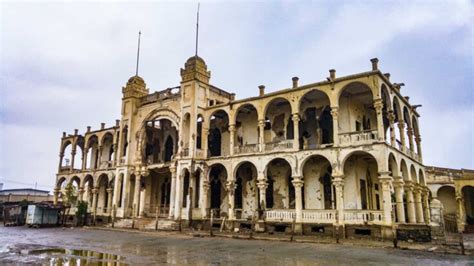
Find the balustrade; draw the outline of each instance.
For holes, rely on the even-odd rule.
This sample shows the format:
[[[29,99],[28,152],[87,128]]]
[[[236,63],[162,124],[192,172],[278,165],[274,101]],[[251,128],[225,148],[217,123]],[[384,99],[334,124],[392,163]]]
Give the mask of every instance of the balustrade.
[[[383,211],[367,210],[344,210],[343,215],[343,219],[346,224],[357,224],[378,223],[382,223],[383,221]]]
[[[303,210],[302,213],[302,222],[305,223],[332,223],[336,222],[336,210]]]
[[[259,150],[258,144],[245,144],[247,145],[243,145],[234,147],[234,154],[240,154],[253,153],[257,153]]]
[[[370,144],[378,139],[378,132],[375,130],[370,130],[368,131],[357,131],[353,132],[341,133],[339,135],[339,141],[340,145],[355,145],[366,144]]]
[[[293,140],[289,139],[291,140],[285,140],[273,142],[265,143],[265,151],[281,151],[291,149],[293,148]]]

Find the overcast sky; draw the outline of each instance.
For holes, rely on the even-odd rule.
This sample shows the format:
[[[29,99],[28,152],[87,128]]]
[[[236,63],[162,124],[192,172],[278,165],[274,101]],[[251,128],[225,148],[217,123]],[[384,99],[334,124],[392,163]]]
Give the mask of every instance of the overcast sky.
[[[258,95],[258,85],[265,84],[268,92],[290,87],[292,76],[300,76],[300,85],[323,80],[328,76],[328,69],[335,68],[338,76],[346,75],[370,70],[370,58],[379,57],[381,70],[392,74],[391,81],[405,83],[401,93],[410,96],[411,104],[422,104],[420,124],[425,165],[455,168],[474,168],[473,149],[474,145],[472,4],[468,1],[451,1],[393,1],[382,3],[378,1],[330,1],[326,2],[292,1],[277,2],[243,1],[201,1],[200,44],[199,52],[212,72],[211,83],[228,91],[237,92],[237,99]],[[59,159],[60,138],[63,131],[70,133],[77,127],[82,134],[88,125],[97,130],[102,122],[112,125],[120,116],[121,88],[135,72],[137,33],[142,30],[140,73],[152,92],[180,84],[179,70],[194,52],[196,2],[101,2],[71,3],[67,2],[19,3],[1,1],[0,7],[0,182],[6,183],[4,188],[33,187],[36,181],[39,189],[51,189],[54,183]]]

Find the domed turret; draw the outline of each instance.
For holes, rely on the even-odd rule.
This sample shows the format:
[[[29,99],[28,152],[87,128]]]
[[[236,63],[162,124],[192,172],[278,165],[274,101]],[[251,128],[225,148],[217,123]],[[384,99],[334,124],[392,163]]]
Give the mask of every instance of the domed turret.
[[[207,83],[209,83],[209,80],[211,75],[210,71],[207,71],[207,66],[204,60],[200,57],[196,55],[196,56],[191,57],[186,61],[184,69],[181,69],[181,72],[182,82],[185,82],[190,81],[195,79],[202,82]]]
[[[148,89],[146,89],[146,84],[144,80],[144,79],[137,75],[136,75],[129,78],[126,85],[122,90],[124,99],[125,98],[132,97],[142,97],[148,94]]]

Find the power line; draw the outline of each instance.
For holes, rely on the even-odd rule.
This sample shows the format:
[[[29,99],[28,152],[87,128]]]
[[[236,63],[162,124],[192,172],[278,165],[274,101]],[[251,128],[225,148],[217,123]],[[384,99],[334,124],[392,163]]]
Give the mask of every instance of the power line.
[[[36,186],[41,187],[50,188],[55,186],[53,185],[44,185],[33,183],[28,183],[22,182],[6,179],[1,178],[0,181],[13,183],[18,184],[30,186],[32,186],[32,187],[36,185]]]

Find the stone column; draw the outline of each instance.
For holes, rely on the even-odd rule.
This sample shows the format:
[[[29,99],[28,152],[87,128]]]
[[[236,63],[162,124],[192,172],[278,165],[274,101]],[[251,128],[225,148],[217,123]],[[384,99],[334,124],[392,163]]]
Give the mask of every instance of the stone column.
[[[429,201],[429,189],[425,187],[423,190],[422,199],[423,202],[424,218],[426,224],[429,224],[431,220],[430,206]]]
[[[458,232],[464,232],[465,228],[466,211],[465,210],[464,199],[462,191],[461,191],[456,188],[456,192],[457,210],[457,222]]]
[[[102,150],[102,146],[98,146],[97,154],[96,165],[95,164],[95,169],[100,169],[101,163]]]
[[[97,208],[98,193],[98,189],[96,186],[93,190],[92,188],[93,201],[92,199],[92,212],[94,217],[96,216]]]
[[[405,124],[403,120],[399,120],[398,124],[400,136],[400,140],[402,147],[402,151],[405,152],[406,150],[405,134],[404,131]]]
[[[390,143],[392,147],[396,148],[396,139],[394,123],[395,119],[395,115],[394,115],[393,111],[390,110],[388,115],[390,131]]]
[[[53,204],[56,205],[58,204],[59,190],[58,188],[55,188],[53,193],[54,197],[53,200]]]
[[[392,223],[392,209],[391,192],[392,178],[393,177],[389,176],[390,172],[379,172],[379,181],[381,188],[381,193],[383,205],[383,212],[384,216],[383,217],[385,226],[386,225],[391,225]]]
[[[71,152],[71,158],[70,171],[72,172],[74,169],[75,158],[76,152],[76,145],[73,145]]]
[[[408,223],[416,223],[416,219],[415,206],[413,191],[413,183],[412,185],[411,181],[406,181],[405,184],[405,190],[407,203]]]
[[[203,126],[202,130],[201,143],[201,148],[203,149],[204,153],[204,157],[207,158],[208,156],[208,139],[209,129]],[[204,123],[203,124],[204,126]]]
[[[264,144],[265,146],[264,139],[264,131],[265,121],[266,120],[262,119],[258,121],[259,133],[259,151],[262,152],[264,151]]]
[[[114,153],[114,155],[112,159],[113,161],[112,165],[115,166],[117,166],[118,165],[117,158],[119,158],[118,153],[118,144],[116,141],[113,145]]]
[[[424,219],[422,203],[421,194],[421,187],[420,189],[417,185],[414,190],[415,209],[416,211],[416,219],[417,223],[423,223],[425,222]]]
[[[208,206],[208,201],[210,185],[208,180],[203,180],[202,183],[203,183],[202,188],[203,188],[202,197],[201,213],[203,218],[207,218],[208,214],[207,212]],[[207,176],[206,174],[205,177]]]
[[[60,161],[59,159],[58,172],[58,173],[61,172],[62,162],[64,158],[64,152],[60,152],[59,157]]]
[[[171,177],[171,181],[170,196],[170,200],[169,217],[171,220],[174,216],[175,201],[176,189],[176,168],[173,166],[170,167]]]
[[[332,107],[331,108],[331,113],[333,121],[333,143],[335,146],[339,145],[339,136],[338,127],[339,129],[338,122],[338,107],[336,106]]]
[[[397,217],[398,223],[404,223],[406,222],[405,213],[405,209],[403,199],[403,185],[404,183],[402,177],[399,176],[395,177],[394,175],[394,179],[393,183],[395,192],[396,205]]]
[[[84,171],[86,169],[87,163],[87,148],[84,148],[82,154],[81,158],[82,162],[81,169]]]
[[[134,193],[133,204],[133,209],[134,213],[132,215],[133,217],[137,217],[139,213],[140,196],[141,188],[141,175],[139,171],[136,172],[135,181]]]
[[[228,194],[229,205],[228,212],[228,219],[231,221],[235,220],[235,193],[236,185],[235,180],[230,180],[226,182],[226,187]]]
[[[176,185],[175,200],[174,213],[174,217],[175,219],[179,219],[181,216],[182,205],[183,191],[183,176],[180,174],[178,174],[176,178]]]
[[[232,125],[229,125],[230,142],[230,155],[234,155],[234,149],[235,135],[236,129],[235,124],[231,124]]]
[[[383,103],[382,99],[375,99],[374,102],[374,107],[376,111],[377,117],[377,122],[378,140],[380,141],[384,141],[385,139],[385,132],[383,122]]]
[[[140,189],[140,199],[138,217],[143,217],[145,213],[145,204],[146,192],[146,188],[144,185],[144,187]]]
[[[304,183],[301,176],[296,176],[298,177],[293,177],[292,183],[294,187],[295,191],[295,205],[296,219],[296,223],[301,225],[302,221],[303,201],[302,196],[302,190]]]
[[[257,179],[257,186],[259,189],[259,201],[260,207],[261,209],[266,210],[266,190],[268,186],[267,180],[266,179],[264,175],[262,173]]]
[[[409,141],[409,148],[412,153],[414,152],[414,148],[413,135],[413,129],[410,127],[407,128],[407,133]]]
[[[343,224],[344,218],[343,220],[344,200],[344,175],[334,175],[333,178],[332,182],[335,188],[336,209],[337,210],[338,218],[337,223],[339,224]]]
[[[415,138],[415,140],[417,147],[418,160],[421,162],[422,162],[422,154],[421,143],[421,139],[420,135],[416,135]]]
[[[112,188],[108,188],[106,189],[107,193],[107,207],[106,205],[107,210],[107,214],[110,215],[112,214],[112,190],[113,192]]]
[[[297,151],[299,150],[299,124],[300,118],[298,113],[296,113],[292,115],[292,119],[294,128],[294,132],[293,147],[294,150]]]

